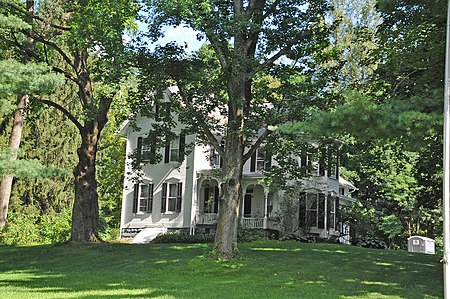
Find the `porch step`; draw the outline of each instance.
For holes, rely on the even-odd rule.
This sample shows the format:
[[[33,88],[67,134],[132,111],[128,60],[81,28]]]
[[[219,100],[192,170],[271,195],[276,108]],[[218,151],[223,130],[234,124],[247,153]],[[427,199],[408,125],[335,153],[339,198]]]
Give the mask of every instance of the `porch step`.
[[[140,231],[133,239],[131,243],[134,244],[143,244],[151,242],[154,239],[159,235],[166,233],[167,233],[167,228],[163,227],[159,228],[160,227],[153,227],[149,228],[146,228]]]

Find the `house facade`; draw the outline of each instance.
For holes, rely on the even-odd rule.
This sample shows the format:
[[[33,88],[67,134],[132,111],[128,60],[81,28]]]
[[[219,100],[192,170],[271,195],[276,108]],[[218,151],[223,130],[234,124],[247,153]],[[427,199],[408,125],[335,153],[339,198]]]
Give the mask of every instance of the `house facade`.
[[[189,231],[191,234],[202,233],[214,233],[219,209],[219,203],[221,158],[212,147],[196,143],[196,136],[183,134],[181,123],[173,129],[173,134],[163,147],[157,149],[146,129],[151,127],[156,120],[140,116],[135,124],[142,130],[137,130],[126,121],[120,132],[126,139],[126,163],[121,218],[121,237],[132,237],[145,228],[163,228]],[[298,233],[312,233],[323,238],[338,237],[346,233],[348,226],[340,221],[339,212],[342,206],[347,205],[355,200],[348,195],[355,189],[353,185],[339,177],[339,165],[338,152],[328,154],[333,161],[324,169],[308,155],[296,158],[297,164],[310,167],[306,177],[298,182],[293,182],[299,191],[299,197],[294,199],[294,221]],[[243,194],[241,198],[239,220],[242,227],[278,231],[283,230],[282,223],[283,199],[287,198],[283,190],[271,190],[263,182],[264,172],[277,162],[265,152],[264,147],[260,147],[244,165],[242,182]],[[141,166],[139,171],[134,171],[131,165],[137,161]],[[159,160],[154,160],[154,156],[160,156]],[[185,145],[190,145],[188,152]]]

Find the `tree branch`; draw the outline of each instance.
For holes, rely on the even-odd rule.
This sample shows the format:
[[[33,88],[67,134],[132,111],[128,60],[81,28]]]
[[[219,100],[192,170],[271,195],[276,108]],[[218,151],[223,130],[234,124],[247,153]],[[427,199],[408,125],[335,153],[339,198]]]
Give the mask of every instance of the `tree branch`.
[[[203,118],[200,117],[195,109],[189,101],[187,101],[186,93],[184,92],[182,88],[178,87],[180,97],[179,97],[182,104],[186,107],[192,112],[193,112],[195,118],[205,134],[212,146],[216,149],[220,156],[225,157],[225,153],[217,139],[211,131],[207,125]]]
[[[271,131],[270,132],[268,128],[265,128],[265,131],[259,136],[257,140],[244,155],[243,158],[243,162],[245,163],[253,154],[260,146],[265,139],[270,135]]]
[[[252,70],[249,75],[251,76],[257,73],[267,67],[271,65],[278,59],[282,56],[287,53],[290,48],[297,43],[298,40],[307,35],[305,32],[301,32],[301,33],[297,35],[290,41],[281,49],[275,54],[271,57],[257,66]]]
[[[57,51],[61,56],[66,63],[77,72],[77,70],[69,56],[57,45],[53,42],[47,40],[43,37],[34,31],[33,30],[33,34],[32,34],[25,30],[21,30],[20,32],[24,34],[26,36],[35,39],[40,42],[51,47]]]
[[[229,65],[225,55],[224,50],[226,51],[226,49],[222,49],[221,44],[221,42],[212,34],[208,34],[205,29],[205,33],[208,39],[213,47],[221,66],[224,70],[227,70]]]
[[[18,42],[17,39],[11,40],[6,39],[2,36],[0,34],[0,40],[1,40],[9,44],[11,44],[15,46],[20,50],[26,55],[31,58],[35,59],[39,62],[43,62],[48,64],[52,69],[54,71],[63,75],[68,79],[72,81],[76,84],[78,85],[78,80],[74,77],[68,72],[60,68],[53,66],[50,65],[46,60],[42,58],[33,51],[32,51],[28,48]]]
[[[59,30],[67,31],[71,29],[71,27],[62,26],[51,23],[40,17],[33,14],[31,14],[19,7],[9,2],[8,5],[13,9],[27,16],[28,17],[38,20],[49,26]]]
[[[82,124],[66,109],[60,105],[54,102],[49,100],[39,99],[39,97],[35,97],[38,98],[40,102],[47,105],[55,108],[60,111],[67,117],[71,120],[81,133],[82,131],[83,133],[84,128]]]

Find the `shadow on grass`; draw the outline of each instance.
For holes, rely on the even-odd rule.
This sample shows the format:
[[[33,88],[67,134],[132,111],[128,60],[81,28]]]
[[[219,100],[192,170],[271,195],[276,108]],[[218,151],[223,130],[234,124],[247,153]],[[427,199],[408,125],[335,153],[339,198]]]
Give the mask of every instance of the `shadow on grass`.
[[[20,247],[0,247],[0,292],[3,298],[187,298],[438,298],[442,297],[442,269],[438,257],[419,254],[409,254],[403,251],[374,250],[327,244],[303,244],[292,242],[265,241],[240,245],[241,259],[225,262],[218,262],[207,258],[208,245],[180,245],[158,244],[141,245],[119,244],[97,244]]]

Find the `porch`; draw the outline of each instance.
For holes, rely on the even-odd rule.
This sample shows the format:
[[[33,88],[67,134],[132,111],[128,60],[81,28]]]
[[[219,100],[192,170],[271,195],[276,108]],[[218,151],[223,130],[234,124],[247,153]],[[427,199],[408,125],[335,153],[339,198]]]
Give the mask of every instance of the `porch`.
[[[248,228],[256,228],[254,229],[260,228],[264,229],[267,228],[267,219],[263,218],[242,217],[240,221],[240,225],[243,227]],[[213,225],[217,224],[218,213],[203,213],[199,215],[197,225]]]
[[[251,181],[253,182],[244,183],[244,193],[240,203],[239,223],[242,227],[254,229],[268,229],[268,218],[272,210],[272,197],[265,186]],[[209,226],[217,224],[219,205],[219,196],[220,192],[219,187],[219,182],[214,179],[206,178],[199,181],[196,213],[195,220],[195,225],[200,225]]]

